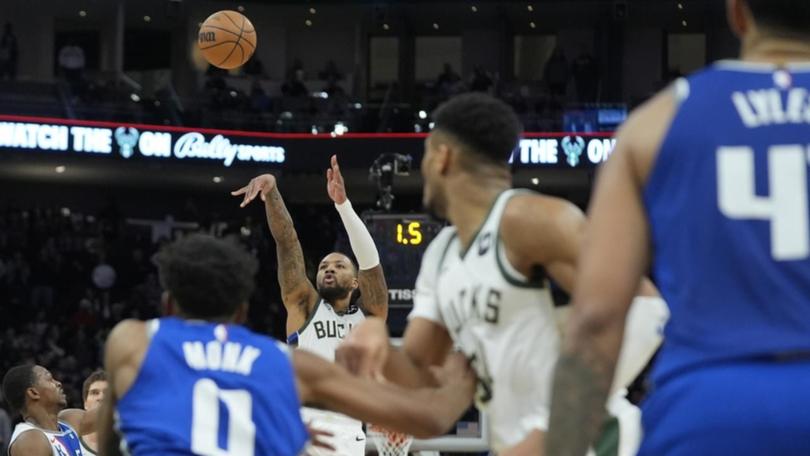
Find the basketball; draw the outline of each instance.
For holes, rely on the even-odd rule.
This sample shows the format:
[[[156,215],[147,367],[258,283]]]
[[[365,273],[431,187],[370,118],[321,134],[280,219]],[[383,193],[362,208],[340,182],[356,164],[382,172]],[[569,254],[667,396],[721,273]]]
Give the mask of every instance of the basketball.
[[[198,46],[203,56],[211,65],[225,69],[231,69],[239,67],[248,61],[255,51],[257,38],[255,29],[251,22],[245,16],[238,12],[224,9],[213,14],[206,19],[201,26],[198,36]]]

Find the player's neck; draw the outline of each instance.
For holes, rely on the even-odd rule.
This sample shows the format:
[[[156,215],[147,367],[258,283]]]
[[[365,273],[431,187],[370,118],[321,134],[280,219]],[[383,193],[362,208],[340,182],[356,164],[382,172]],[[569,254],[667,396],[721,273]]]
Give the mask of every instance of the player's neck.
[[[448,190],[448,203],[447,218],[456,229],[460,240],[465,249],[470,244],[488,215],[496,199],[502,192],[511,188],[511,177],[507,175],[496,174],[484,175],[463,174],[450,184]]]
[[[326,301],[331,305],[333,310],[338,313],[342,313],[347,310],[351,301],[351,292],[347,297],[343,298],[335,299],[331,301]]]
[[[53,431],[59,431],[58,422],[58,412],[52,412],[41,408],[37,408],[29,411],[24,417],[24,420],[28,423],[42,429]]]
[[[810,45],[805,42],[795,40],[771,38],[761,36],[757,36],[744,40],[741,52],[741,60],[749,62],[778,64],[777,65],[795,62],[806,62],[810,61]]]

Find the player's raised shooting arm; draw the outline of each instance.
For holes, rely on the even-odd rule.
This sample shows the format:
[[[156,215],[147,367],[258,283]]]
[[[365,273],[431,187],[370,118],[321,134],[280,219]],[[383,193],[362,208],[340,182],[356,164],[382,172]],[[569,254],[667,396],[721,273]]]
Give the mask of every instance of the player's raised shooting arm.
[[[278,276],[283,302],[288,311],[300,308],[314,304],[317,299],[317,293],[306,275],[304,255],[292,219],[278,190],[275,177],[269,174],[265,174],[252,179],[248,185],[231,193],[235,196],[244,195],[241,207],[245,206],[258,196],[264,201],[267,221],[276,245]]]
[[[307,306],[317,301],[317,293],[306,275],[305,262],[302,248],[291,217],[277,188],[275,187],[265,195],[265,205],[267,221],[276,244],[278,267],[278,278],[285,307],[296,306]]]
[[[359,266],[358,280],[360,290],[362,294],[359,304],[365,314],[379,317],[386,320],[388,311],[388,289],[375,243],[365,224],[354,210],[347,196],[344,180],[339,167],[336,156],[332,155],[331,160],[331,165],[327,172],[327,193],[334,203],[345,228],[355,257]]]
[[[579,262],[577,282],[573,297],[571,314],[567,326],[562,352],[555,371],[546,454],[565,455],[585,454],[588,445],[599,431],[622,340],[627,312],[649,260],[650,235],[642,195],[642,189],[653,160],[674,112],[672,97],[659,95],[631,116],[619,132],[616,147],[611,157],[600,172],[591,206],[583,253]]]
[[[294,351],[293,358],[300,396],[303,403],[335,411],[421,438],[426,438],[441,435],[453,425],[472,403],[475,385],[475,378],[461,355],[451,359],[449,364],[438,376],[441,380],[441,385],[434,388],[408,389],[363,378],[353,376],[343,368],[304,351]]]

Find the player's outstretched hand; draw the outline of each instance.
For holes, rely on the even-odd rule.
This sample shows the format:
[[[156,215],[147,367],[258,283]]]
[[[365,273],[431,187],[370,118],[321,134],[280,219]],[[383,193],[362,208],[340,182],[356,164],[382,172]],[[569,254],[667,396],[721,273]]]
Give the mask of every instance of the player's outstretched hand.
[[[264,174],[254,178],[245,186],[230,193],[234,196],[244,195],[239,207],[244,207],[259,195],[263,202],[267,194],[275,188],[276,184],[276,178],[271,174]]]
[[[327,191],[330,198],[337,204],[343,204],[347,199],[347,197],[344,180],[338,164],[336,155],[331,156],[331,165],[327,172]]]
[[[374,317],[369,317],[359,325],[354,327],[338,348],[335,355],[336,362],[355,375],[375,379],[382,378],[384,367],[387,361],[389,350],[389,337],[387,328],[384,320]]]

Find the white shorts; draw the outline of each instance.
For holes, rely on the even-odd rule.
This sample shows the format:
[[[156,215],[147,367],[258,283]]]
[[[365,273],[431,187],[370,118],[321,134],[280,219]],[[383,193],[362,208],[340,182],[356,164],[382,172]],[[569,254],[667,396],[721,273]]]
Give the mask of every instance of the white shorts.
[[[320,439],[335,447],[334,451],[308,444],[305,453],[312,456],[365,456],[366,436],[362,428],[362,423],[351,419],[343,415],[310,408],[302,408],[301,413],[302,419],[310,428],[331,433],[333,437],[324,437]]]

